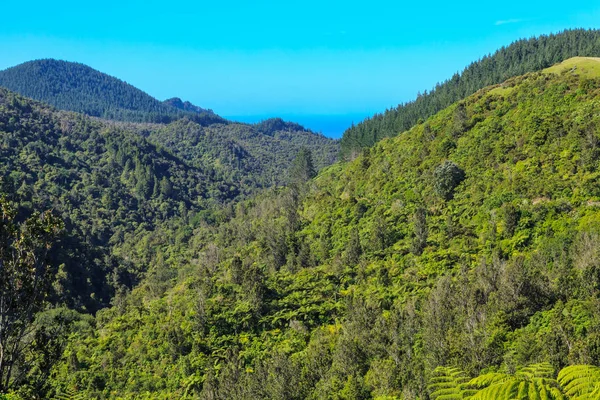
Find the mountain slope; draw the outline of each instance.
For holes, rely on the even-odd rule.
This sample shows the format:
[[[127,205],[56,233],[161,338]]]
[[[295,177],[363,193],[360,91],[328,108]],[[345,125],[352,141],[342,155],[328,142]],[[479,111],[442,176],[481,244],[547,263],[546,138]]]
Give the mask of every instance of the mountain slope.
[[[357,154],[363,148],[371,146],[383,138],[397,135],[443,109],[484,87],[502,82],[509,78],[545,68],[574,56],[600,56],[600,30],[567,30],[558,34],[546,35],[526,40],[520,40],[489,55],[469,65],[461,73],[438,85],[430,91],[418,96],[415,100],[400,105],[396,108],[387,110],[352,127],[345,132],[341,140],[342,156],[347,158]]]
[[[456,366],[471,376],[496,370],[510,374],[530,364],[548,361],[556,371],[570,364],[600,364],[600,252],[600,114],[600,78],[592,59],[572,60],[557,68],[510,79],[502,84],[486,88],[444,110],[396,138],[383,140],[352,162],[329,167],[312,182],[237,205],[232,219],[216,227],[198,228],[187,245],[174,250],[183,256],[179,274],[164,294],[156,294],[157,280],[146,280],[118,306],[103,311],[94,323],[80,326],[69,345],[62,362],[54,370],[52,385],[62,390],[75,389],[89,398],[123,398],[280,399],[284,398],[405,399],[428,398],[427,380],[438,366]]]
[[[162,146],[193,165],[210,167],[223,179],[233,182],[239,182],[238,186],[247,194],[255,193],[259,189],[275,186],[280,186],[288,183],[288,171],[295,157],[302,148],[310,150],[318,170],[335,162],[340,149],[338,142],[307,130],[298,124],[286,122],[279,119],[267,120],[260,124],[253,125],[234,123],[203,126],[188,119],[184,119],[150,130],[147,135],[148,140]]]
[[[133,254],[118,255],[117,249],[135,233],[153,231],[178,219],[192,217],[197,211],[209,215],[212,210],[239,196],[239,191],[234,184],[215,178],[213,170],[191,166],[164,150],[157,147],[138,134],[79,114],[57,111],[44,104],[30,100],[0,88],[0,179],[2,192],[20,205],[21,213],[27,214],[34,210],[54,209],[65,221],[69,235],[64,241],[64,248],[56,254],[57,263],[65,263],[64,282],[61,298],[73,307],[93,311],[108,304],[114,293],[113,283],[131,288],[149,266],[147,260],[138,258]]]
[[[221,118],[206,110],[189,105],[186,109],[181,109],[167,102],[163,103],[129,84],[82,64],[50,59],[43,59],[24,63],[0,72],[0,85],[24,96],[48,103],[60,109],[79,112],[101,118],[128,121],[149,122],[168,122],[187,114],[210,121],[225,122]]]
[[[202,108],[194,105],[188,101],[183,102],[180,98],[174,97],[176,98],[166,99],[163,103],[180,110],[188,112],[198,113],[198,114],[202,113],[206,113],[215,114],[212,110]]]
[[[220,179],[238,182],[238,187],[247,195],[261,189],[287,182],[287,169],[301,148],[305,147],[312,151],[318,168],[329,165],[335,161],[339,150],[339,142],[311,132],[300,125],[275,118],[253,125],[234,123],[225,120],[212,112],[176,98],[160,102],[133,86],[81,64],[52,60],[39,60],[26,63],[0,72],[0,84],[23,95],[48,103],[60,109],[80,112],[93,116],[127,123],[114,125],[145,135],[150,141],[171,151],[200,168],[212,170]],[[157,124],[134,124],[130,122],[153,122]]]

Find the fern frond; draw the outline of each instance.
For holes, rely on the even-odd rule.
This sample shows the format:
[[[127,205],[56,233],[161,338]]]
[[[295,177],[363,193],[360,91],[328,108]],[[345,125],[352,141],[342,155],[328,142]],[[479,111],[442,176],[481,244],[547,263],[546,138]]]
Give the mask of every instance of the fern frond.
[[[570,399],[577,400],[600,399],[600,367],[588,365],[576,365],[567,367],[560,371],[558,375],[558,381],[563,388],[566,394]]]
[[[465,387],[472,389],[483,389],[495,384],[502,383],[507,381],[513,379],[513,376],[507,374],[501,373],[486,373],[488,374],[481,375],[473,379],[466,383]]]
[[[428,387],[432,400],[568,400],[600,400],[600,368],[591,366],[578,366],[565,368],[558,374],[558,380],[554,379],[554,370],[550,363],[540,363],[526,366],[513,375],[501,373],[488,373],[469,380],[464,372],[457,368],[439,367],[434,372]]]
[[[74,389],[69,388],[65,392],[57,394],[54,398],[53,400],[85,400],[85,398],[83,394],[78,392]]]
[[[516,399],[518,392],[520,383],[516,378],[511,378],[502,382],[496,383],[489,386],[479,391],[473,396],[469,399],[474,400],[485,400],[492,399],[496,400],[505,399]]]
[[[470,400],[568,400],[558,386],[556,381],[543,378],[528,378],[521,376],[514,376],[502,382],[499,382],[477,392],[474,396],[470,397]]]
[[[429,382],[428,389],[432,400],[460,400],[464,399],[462,387],[469,379],[467,375],[461,370],[457,368],[445,367],[439,367],[434,370],[433,375]]]
[[[519,370],[516,375],[520,375],[525,376],[529,378],[542,378],[553,379],[555,376],[555,371],[550,363],[545,362],[545,363],[532,364]]]

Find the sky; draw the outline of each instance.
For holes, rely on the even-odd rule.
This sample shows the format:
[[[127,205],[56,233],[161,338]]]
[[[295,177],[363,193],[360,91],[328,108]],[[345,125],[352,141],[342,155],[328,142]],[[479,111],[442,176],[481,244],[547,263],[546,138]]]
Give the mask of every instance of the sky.
[[[31,1],[3,3],[0,30],[0,70],[32,59],[51,58],[80,62],[128,82],[161,100],[176,96],[227,117],[250,122],[277,116],[302,123],[329,136],[339,137],[346,127],[371,115],[415,98],[418,92],[428,90],[472,62],[518,39],[560,31],[567,28],[600,28],[600,2],[583,0],[575,2],[506,0],[502,2],[413,1],[407,2],[382,0],[360,1],[199,1],[179,0],[173,3],[153,0],[53,1]]]

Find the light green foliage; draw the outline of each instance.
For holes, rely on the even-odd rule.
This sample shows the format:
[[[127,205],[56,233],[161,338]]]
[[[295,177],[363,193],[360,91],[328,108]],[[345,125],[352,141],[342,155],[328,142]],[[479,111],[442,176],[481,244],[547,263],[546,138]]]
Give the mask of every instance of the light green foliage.
[[[208,179],[214,194],[200,200],[189,192],[189,173],[204,171],[185,168],[141,139],[114,153],[118,178],[106,170],[108,182],[124,185],[116,194],[137,198],[137,181],[153,178],[142,155],[125,160],[137,143],[165,164],[177,200],[161,199],[161,174],[156,173],[146,211],[177,214],[160,220],[137,215],[137,206],[106,208],[106,217],[121,212],[115,220],[80,212],[95,227],[106,221],[128,220],[127,229],[115,230],[114,264],[147,266],[132,286],[116,285],[110,306],[98,311],[91,320],[74,320],[60,362],[50,365],[46,389],[25,383],[23,393],[57,394],[74,387],[89,398],[314,399],[382,398],[427,399],[429,378],[436,375],[449,396],[464,395],[561,398],[561,387],[554,372],[568,365],[600,365],[600,190],[600,128],[598,80],[573,74],[532,73],[503,83],[512,90],[496,93],[493,86],[480,91],[395,138],[383,140],[351,162],[327,167],[300,189],[278,188],[232,205],[215,201],[222,185]],[[435,169],[449,160],[465,172],[465,178],[446,199],[435,190]],[[22,158],[36,172],[37,147],[20,145]],[[69,144],[94,149],[86,154],[106,155],[102,147],[86,140]],[[23,117],[13,108],[27,108],[27,104],[3,105],[14,112],[2,121],[8,128],[10,116]],[[97,174],[79,189],[96,189],[102,180]],[[15,187],[27,200],[39,179],[34,184]],[[226,206],[218,212],[209,209],[210,200]],[[466,383],[458,370],[477,378]],[[459,369],[433,371],[442,364]],[[78,205],[93,205],[82,198]]]
[[[429,388],[431,399],[436,400],[468,399],[475,400],[515,400],[565,400],[580,397],[573,397],[573,392],[569,393],[568,389],[560,379],[565,373],[569,374],[569,370],[582,368],[582,366],[569,367],[559,373],[559,381],[556,381],[553,367],[547,363],[532,364],[517,371],[514,375],[503,373],[486,373],[470,380],[465,373],[455,368],[437,367],[429,381]]]
[[[457,389],[490,393],[544,393],[559,398],[552,372],[568,364],[600,363],[600,333],[597,274],[600,221],[596,176],[600,159],[593,150],[600,120],[596,112],[599,93],[580,87],[580,76],[536,73],[506,82],[513,90],[505,96],[486,89],[463,101],[469,121],[464,132],[456,136],[453,106],[401,136],[383,141],[351,163],[332,165],[307,184],[306,191],[278,190],[237,204],[219,224],[194,226],[185,240],[166,247],[178,266],[176,271],[164,265],[154,267],[142,283],[111,308],[98,312],[96,330],[82,329],[69,344],[64,361],[55,368],[54,385],[76,386],[93,398],[135,398],[145,392],[160,397],[203,396],[207,398],[261,398],[395,397],[424,398],[428,395],[427,380],[438,365],[452,365],[475,377],[482,371],[520,371],[515,374],[486,375]],[[466,177],[446,200],[435,190],[434,171],[448,159],[461,168]],[[148,248],[173,234],[168,227],[144,237]],[[278,381],[279,371],[291,379]],[[142,244],[130,247],[144,254]]]
[[[499,373],[490,373],[482,375],[473,379],[466,384],[466,387],[479,390],[470,397],[466,397],[474,400],[495,399],[499,400],[518,399],[528,400],[533,399],[545,399],[560,400],[567,399],[558,383],[554,378],[554,368],[548,363],[543,363],[539,364],[532,364],[517,371],[514,375]]]
[[[600,367],[588,365],[575,365],[562,369],[558,376],[558,381],[564,389],[569,398],[575,400],[588,400],[600,398]]]
[[[435,369],[432,376],[429,380],[428,389],[433,400],[475,399],[481,400],[486,399],[505,400],[520,399],[565,399],[558,384],[554,379],[554,370],[549,363],[533,364],[521,369],[514,375],[493,372],[481,375],[471,380],[462,370],[456,368],[440,367]]]
[[[520,379],[510,379],[504,382],[494,384],[478,392],[474,395],[468,398],[472,400],[549,400],[567,400],[558,387],[554,385],[554,382],[541,379]]]
[[[433,400],[459,400],[465,398],[469,392],[465,389],[465,385],[469,380],[468,376],[458,368],[438,367],[433,371],[433,375],[429,380],[428,389],[430,396]]]
[[[52,399],[55,400],[85,400],[86,398],[83,393],[77,393],[77,391],[73,389],[68,389],[63,393],[58,394]]]
[[[551,67],[543,70],[544,73],[548,73],[561,74],[565,73],[576,74],[588,78],[596,78],[600,77],[600,58],[596,57],[573,57]]]
[[[532,379],[533,378],[542,378],[551,379],[555,377],[555,371],[551,364],[547,363],[532,364],[520,369],[517,373],[517,375]]]
[[[490,372],[479,376],[468,381],[468,387],[478,390],[478,391],[494,385],[501,385],[509,381],[515,380],[513,376],[504,373]]]
[[[0,400],[24,400],[23,398],[13,393],[8,393],[10,394],[0,394]]]

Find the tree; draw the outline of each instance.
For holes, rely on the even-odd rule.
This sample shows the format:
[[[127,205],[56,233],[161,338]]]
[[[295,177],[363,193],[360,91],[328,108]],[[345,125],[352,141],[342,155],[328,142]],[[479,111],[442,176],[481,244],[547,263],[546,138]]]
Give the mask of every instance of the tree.
[[[427,217],[427,212],[424,208],[420,207],[416,211],[413,217],[414,223],[414,236],[413,241],[411,247],[411,252],[416,255],[421,255],[423,251],[427,245],[428,234]]]
[[[168,198],[171,196],[173,190],[172,185],[168,178],[167,177],[163,177],[160,182],[160,193],[164,196]]]
[[[380,215],[374,220],[374,225],[371,231],[371,236],[370,240],[371,250],[375,252],[381,252],[385,250],[389,244],[390,240],[388,237],[389,236],[388,229],[386,222]]]
[[[62,222],[49,212],[35,214],[24,222],[20,224],[16,222],[16,210],[4,199],[0,199],[0,392],[6,391],[11,385],[11,377],[16,368],[22,366],[24,352],[29,344],[26,339],[32,330],[35,314],[43,309],[50,290],[51,272],[47,262],[47,256],[53,242],[63,227]]]
[[[460,102],[456,107],[453,114],[452,129],[452,133],[454,137],[457,137],[464,133],[467,129],[468,123],[468,117],[466,107],[464,102]]]
[[[465,172],[452,161],[445,161],[434,170],[434,186],[436,191],[443,199],[448,200],[452,199],[456,187],[465,179]]]
[[[316,176],[316,171],[313,163],[313,159],[311,151],[306,148],[302,148],[298,153],[291,168],[290,173],[290,179],[293,184],[299,184],[304,183]]]
[[[512,204],[506,204],[503,208],[503,217],[505,228],[505,236],[508,238],[512,237],[518,224],[520,216],[518,208]]]
[[[355,228],[350,231],[350,236],[347,244],[346,253],[345,259],[348,265],[354,266],[359,262],[363,251],[362,250],[359,233],[357,228]]]
[[[468,375],[458,368],[439,367],[434,370],[428,387],[432,400],[450,399],[492,399],[496,400],[509,399],[548,399],[557,400],[572,399],[576,400],[597,399],[600,394],[600,368],[589,365],[576,365],[567,367],[559,372],[555,379],[554,368],[548,363],[531,364],[520,369],[513,374],[490,372],[469,380]]]

